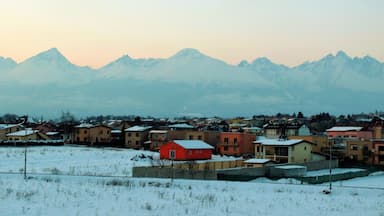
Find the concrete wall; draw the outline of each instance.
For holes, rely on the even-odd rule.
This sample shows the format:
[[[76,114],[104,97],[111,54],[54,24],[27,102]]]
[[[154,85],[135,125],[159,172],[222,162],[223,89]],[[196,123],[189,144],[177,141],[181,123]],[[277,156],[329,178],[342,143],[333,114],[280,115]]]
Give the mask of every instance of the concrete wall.
[[[217,179],[219,180],[223,180],[242,181],[248,181],[256,178],[265,176],[265,168],[263,167],[259,168],[239,168],[222,170],[218,170],[217,173]]]
[[[269,177],[276,178],[287,177],[285,178],[296,177],[301,177],[306,175],[307,169],[305,166],[300,166],[296,165],[292,166],[293,165],[289,165],[287,166],[279,166],[271,167],[269,174]],[[288,168],[285,168],[286,167]]]
[[[337,181],[351,179],[356,177],[360,177],[367,176],[369,173],[368,169],[363,171],[353,172],[337,174],[332,174],[332,181]],[[329,182],[329,175],[325,175],[321,176],[315,176],[305,177],[299,178],[303,181],[301,182],[306,182],[310,184],[318,184],[322,183]]]
[[[133,167],[133,177],[142,177],[161,178],[165,178],[186,179],[195,179],[212,180],[216,180],[217,176],[216,171],[212,170],[193,170],[181,169],[169,167]]]

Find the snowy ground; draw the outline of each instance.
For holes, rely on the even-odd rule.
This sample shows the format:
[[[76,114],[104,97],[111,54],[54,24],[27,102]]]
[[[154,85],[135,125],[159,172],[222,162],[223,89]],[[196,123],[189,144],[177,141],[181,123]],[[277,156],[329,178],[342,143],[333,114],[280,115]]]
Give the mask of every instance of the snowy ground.
[[[84,147],[62,146],[48,146],[44,147],[27,147],[27,172],[38,173],[63,174],[78,175],[94,175],[117,176],[132,176],[132,166],[147,166],[156,165],[157,160],[151,160],[147,157],[158,158],[159,154],[155,152],[131,150],[132,149],[104,148],[92,148]],[[20,147],[0,147],[0,172],[6,172],[19,173],[23,171],[24,163],[24,148]],[[147,158],[140,158],[141,155],[145,155]]]
[[[372,176],[343,181],[342,185],[335,183],[332,193],[328,195],[323,194],[322,190],[327,188],[326,185],[302,185],[248,182],[205,181],[187,180],[145,179],[126,177],[63,176],[51,175],[52,170],[46,168],[56,168],[61,172],[90,173],[107,175],[116,173],[124,175],[130,172],[120,166],[132,167],[133,163],[149,164],[149,161],[133,161],[129,159],[137,155],[136,151],[77,148],[65,147],[37,147],[31,149],[30,168],[48,173],[44,175],[30,175],[30,179],[24,180],[21,174],[0,174],[0,215],[92,215],[225,215],[359,215],[375,215],[384,216],[384,190],[376,187],[384,188],[384,173],[378,173]],[[23,157],[19,156],[21,149],[15,148],[0,148],[0,171],[13,170],[17,173],[23,165]],[[377,188],[349,188],[348,186],[374,186]],[[40,150],[46,148],[45,152]]]

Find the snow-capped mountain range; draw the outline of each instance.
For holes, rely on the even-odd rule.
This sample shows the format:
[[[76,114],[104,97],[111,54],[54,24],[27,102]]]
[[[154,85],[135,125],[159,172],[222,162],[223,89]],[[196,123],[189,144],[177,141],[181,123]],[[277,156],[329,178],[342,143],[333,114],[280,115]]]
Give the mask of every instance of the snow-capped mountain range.
[[[0,99],[2,103],[0,113],[11,112],[51,115],[56,115],[65,109],[81,115],[102,114],[129,114],[174,116],[195,113],[203,115],[250,115],[260,113],[291,112],[303,111],[309,113],[325,111],[343,113],[383,110],[384,106],[383,94],[384,64],[369,56],[352,58],[340,50],[336,55],[330,54],[317,61],[303,63],[295,67],[290,67],[272,62],[266,57],[258,58],[251,62],[242,61],[237,65],[231,65],[203,54],[197,50],[189,48],[181,50],[171,57],[163,59],[134,59],[126,55],[98,69],[77,66],[68,61],[55,47],[18,63],[9,58],[0,58]]]

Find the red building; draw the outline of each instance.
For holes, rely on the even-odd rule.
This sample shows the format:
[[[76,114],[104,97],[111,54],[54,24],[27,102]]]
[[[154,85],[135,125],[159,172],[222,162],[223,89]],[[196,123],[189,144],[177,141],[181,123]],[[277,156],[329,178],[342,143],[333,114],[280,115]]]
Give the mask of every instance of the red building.
[[[210,145],[200,140],[173,140],[165,144],[160,147],[160,159],[186,160],[200,160],[211,159],[212,155],[212,151],[214,148]]]
[[[331,139],[354,139],[365,140],[369,140],[373,138],[373,134],[372,131],[369,131],[363,130],[363,127],[337,126],[338,127],[333,127],[329,129],[326,130],[328,138]]]
[[[234,156],[244,156],[253,155],[255,152],[255,147],[253,143],[256,139],[256,135],[254,134],[243,132],[222,132],[220,136],[220,143],[217,147],[220,154]]]

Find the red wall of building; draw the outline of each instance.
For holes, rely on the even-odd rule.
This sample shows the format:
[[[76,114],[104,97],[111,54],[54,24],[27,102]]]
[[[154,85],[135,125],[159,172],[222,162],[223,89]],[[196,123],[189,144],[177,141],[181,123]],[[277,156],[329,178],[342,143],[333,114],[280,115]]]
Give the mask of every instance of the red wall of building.
[[[175,150],[176,155],[175,156],[175,160],[200,160],[211,159],[212,155],[212,149],[185,149],[181,146],[173,142],[169,142],[160,147],[160,159],[170,159],[170,150]]]
[[[247,154],[254,154],[254,146],[253,141],[257,140],[256,139],[256,135],[255,134],[236,132],[222,132],[220,136],[220,143],[218,147],[218,152],[219,150],[220,154],[236,156],[241,156]],[[228,143],[225,142],[226,137],[228,139]],[[236,138],[236,143],[234,142],[235,140]]]
[[[343,138],[349,138],[355,139],[368,140],[373,138],[373,134],[372,131],[329,131],[328,130],[327,135],[329,138],[334,138],[338,137]]]

